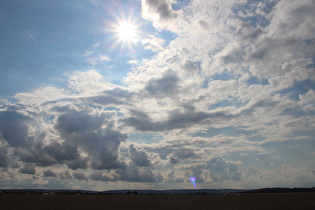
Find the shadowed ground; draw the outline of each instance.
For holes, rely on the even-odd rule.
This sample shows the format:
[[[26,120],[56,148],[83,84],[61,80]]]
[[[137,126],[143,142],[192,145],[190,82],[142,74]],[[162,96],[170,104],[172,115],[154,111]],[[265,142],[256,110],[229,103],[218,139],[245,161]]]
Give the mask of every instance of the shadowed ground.
[[[291,193],[287,194],[252,194],[230,195],[46,195],[0,195],[0,209],[128,209],[126,208],[133,209],[288,209],[315,209],[315,193]]]

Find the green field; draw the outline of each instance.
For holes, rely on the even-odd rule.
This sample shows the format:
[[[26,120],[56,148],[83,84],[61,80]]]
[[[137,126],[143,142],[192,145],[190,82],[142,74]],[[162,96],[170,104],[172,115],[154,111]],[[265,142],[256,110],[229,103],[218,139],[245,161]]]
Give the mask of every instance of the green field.
[[[285,210],[294,209],[315,209],[315,193],[291,193],[287,194],[251,194],[229,195],[0,195],[0,209],[128,209],[211,209],[287,209]]]

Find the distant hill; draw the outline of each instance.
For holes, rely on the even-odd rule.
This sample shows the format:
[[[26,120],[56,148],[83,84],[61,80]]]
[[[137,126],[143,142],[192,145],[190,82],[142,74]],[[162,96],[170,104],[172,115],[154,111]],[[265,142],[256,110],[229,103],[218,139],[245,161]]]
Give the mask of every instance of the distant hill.
[[[171,190],[116,190],[104,191],[104,193],[115,194],[126,194],[131,192],[132,193],[136,192],[136,194],[215,194],[234,193],[243,192],[247,190],[237,189],[173,189]]]
[[[311,188],[264,188],[252,190],[248,190],[243,193],[290,193],[307,192],[315,192],[315,187]]]
[[[146,194],[150,194],[154,195],[159,194],[163,195],[170,194],[211,194],[222,194],[245,193],[282,193],[315,192],[315,187],[311,188],[266,188],[249,190],[241,189],[182,189],[160,190],[134,190],[130,189],[122,190],[95,191],[87,190],[83,190],[61,189],[4,189],[0,190],[0,194],[91,194],[89,195],[98,194],[127,194],[131,195]]]

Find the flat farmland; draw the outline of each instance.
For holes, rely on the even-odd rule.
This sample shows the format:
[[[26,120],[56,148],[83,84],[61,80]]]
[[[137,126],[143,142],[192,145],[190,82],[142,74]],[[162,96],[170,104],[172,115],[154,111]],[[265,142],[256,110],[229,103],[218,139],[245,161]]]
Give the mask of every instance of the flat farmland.
[[[300,210],[305,209],[315,209],[315,193],[289,193],[287,194],[255,194],[221,195],[0,195],[0,209],[84,209],[244,209],[287,209],[285,210],[296,209]]]

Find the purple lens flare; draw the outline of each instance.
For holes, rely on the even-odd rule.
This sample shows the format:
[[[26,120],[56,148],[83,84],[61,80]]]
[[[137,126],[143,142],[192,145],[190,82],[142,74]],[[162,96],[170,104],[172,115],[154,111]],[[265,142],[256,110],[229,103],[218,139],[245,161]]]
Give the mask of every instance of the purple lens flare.
[[[195,189],[197,188],[196,179],[194,176],[190,176],[190,180],[193,185]]]

